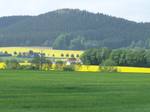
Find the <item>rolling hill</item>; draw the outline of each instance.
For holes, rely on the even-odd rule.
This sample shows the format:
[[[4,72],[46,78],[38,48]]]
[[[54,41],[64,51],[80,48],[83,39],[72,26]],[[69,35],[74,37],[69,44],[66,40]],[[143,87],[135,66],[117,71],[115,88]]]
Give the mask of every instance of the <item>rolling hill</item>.
[[[36,16],[16,16],[4,17],[0,18],[0,46],[51,46],[57,49],[84,49],[102,47],[116,48],[129,47],[139,47],[150,48],[150,23],[139,23],[127,20],[106,15],[99,13],[96,14],[91,12],[83,11],[76,9],[60,9]]]

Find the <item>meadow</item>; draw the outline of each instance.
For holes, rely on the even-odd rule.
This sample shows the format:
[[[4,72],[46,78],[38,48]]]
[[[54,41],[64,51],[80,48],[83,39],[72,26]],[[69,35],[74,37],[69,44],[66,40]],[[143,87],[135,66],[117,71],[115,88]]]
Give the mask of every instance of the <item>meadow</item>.
[[[0,112],[150,112],[150,74],[140,74],[118,73],[103,73],[71,72],[39,71],[15,71],[7,70],[5,71],[0,71]]]

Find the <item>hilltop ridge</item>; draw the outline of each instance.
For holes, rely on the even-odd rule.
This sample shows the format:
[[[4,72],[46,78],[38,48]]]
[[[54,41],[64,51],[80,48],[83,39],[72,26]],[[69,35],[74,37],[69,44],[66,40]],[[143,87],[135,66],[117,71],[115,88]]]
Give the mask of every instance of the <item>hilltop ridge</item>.
[[[113,48],[132,47],[139,47],[150,48],[150,23],[139,23],[127,20],[120,18],[110,16],[100,13],[92,13],[84,10],[74,9],[61,9],[53,11],[47,13],[36,16],[13,16],[0,18],[0,46],[45,46],[52,47],[58,49],[71,49],[82,50],[90,48],[105,47]]]

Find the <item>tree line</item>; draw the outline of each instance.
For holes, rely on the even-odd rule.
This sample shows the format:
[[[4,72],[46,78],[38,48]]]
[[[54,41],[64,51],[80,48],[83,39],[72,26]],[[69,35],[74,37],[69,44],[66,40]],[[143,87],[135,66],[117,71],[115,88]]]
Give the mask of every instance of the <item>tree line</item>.
[[[75,71],[75,67],[74,64],[68,65],[66,65],[66,62],[61,60],[56,60],[55,63],[55,65],[53,61],[43,56],[38,56],[36,57],[35,57],[30,60],[26,61],[22,61],[15,59],[11,58],[13,59],[6,60],[0,59],[0,62],[4,62],[6,65],[5,69],[10,70],[44,70],[49,71],[47,70],[63,71]]]
[[[133,49],[129,48],[115,49],[112,50],[107,48],[99,48],[97,49],[90,49],[86,51],[85,52],[82,56],[81,59],[84,65],[85,64],[90,65],[94,65],[111,66],[126,66],[143,67],[150,67],[150,51],[149,49],[145,49],[137,48]]]

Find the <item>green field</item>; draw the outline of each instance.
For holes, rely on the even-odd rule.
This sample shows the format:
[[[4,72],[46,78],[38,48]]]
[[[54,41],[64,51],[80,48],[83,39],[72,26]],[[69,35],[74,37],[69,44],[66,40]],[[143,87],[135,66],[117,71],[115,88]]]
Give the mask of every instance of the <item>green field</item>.
[[[31,71],[0,71],[0,112],[150,112],[150,74],[130,74],[108,73],[90,73],[68,72],[53,72]]]

